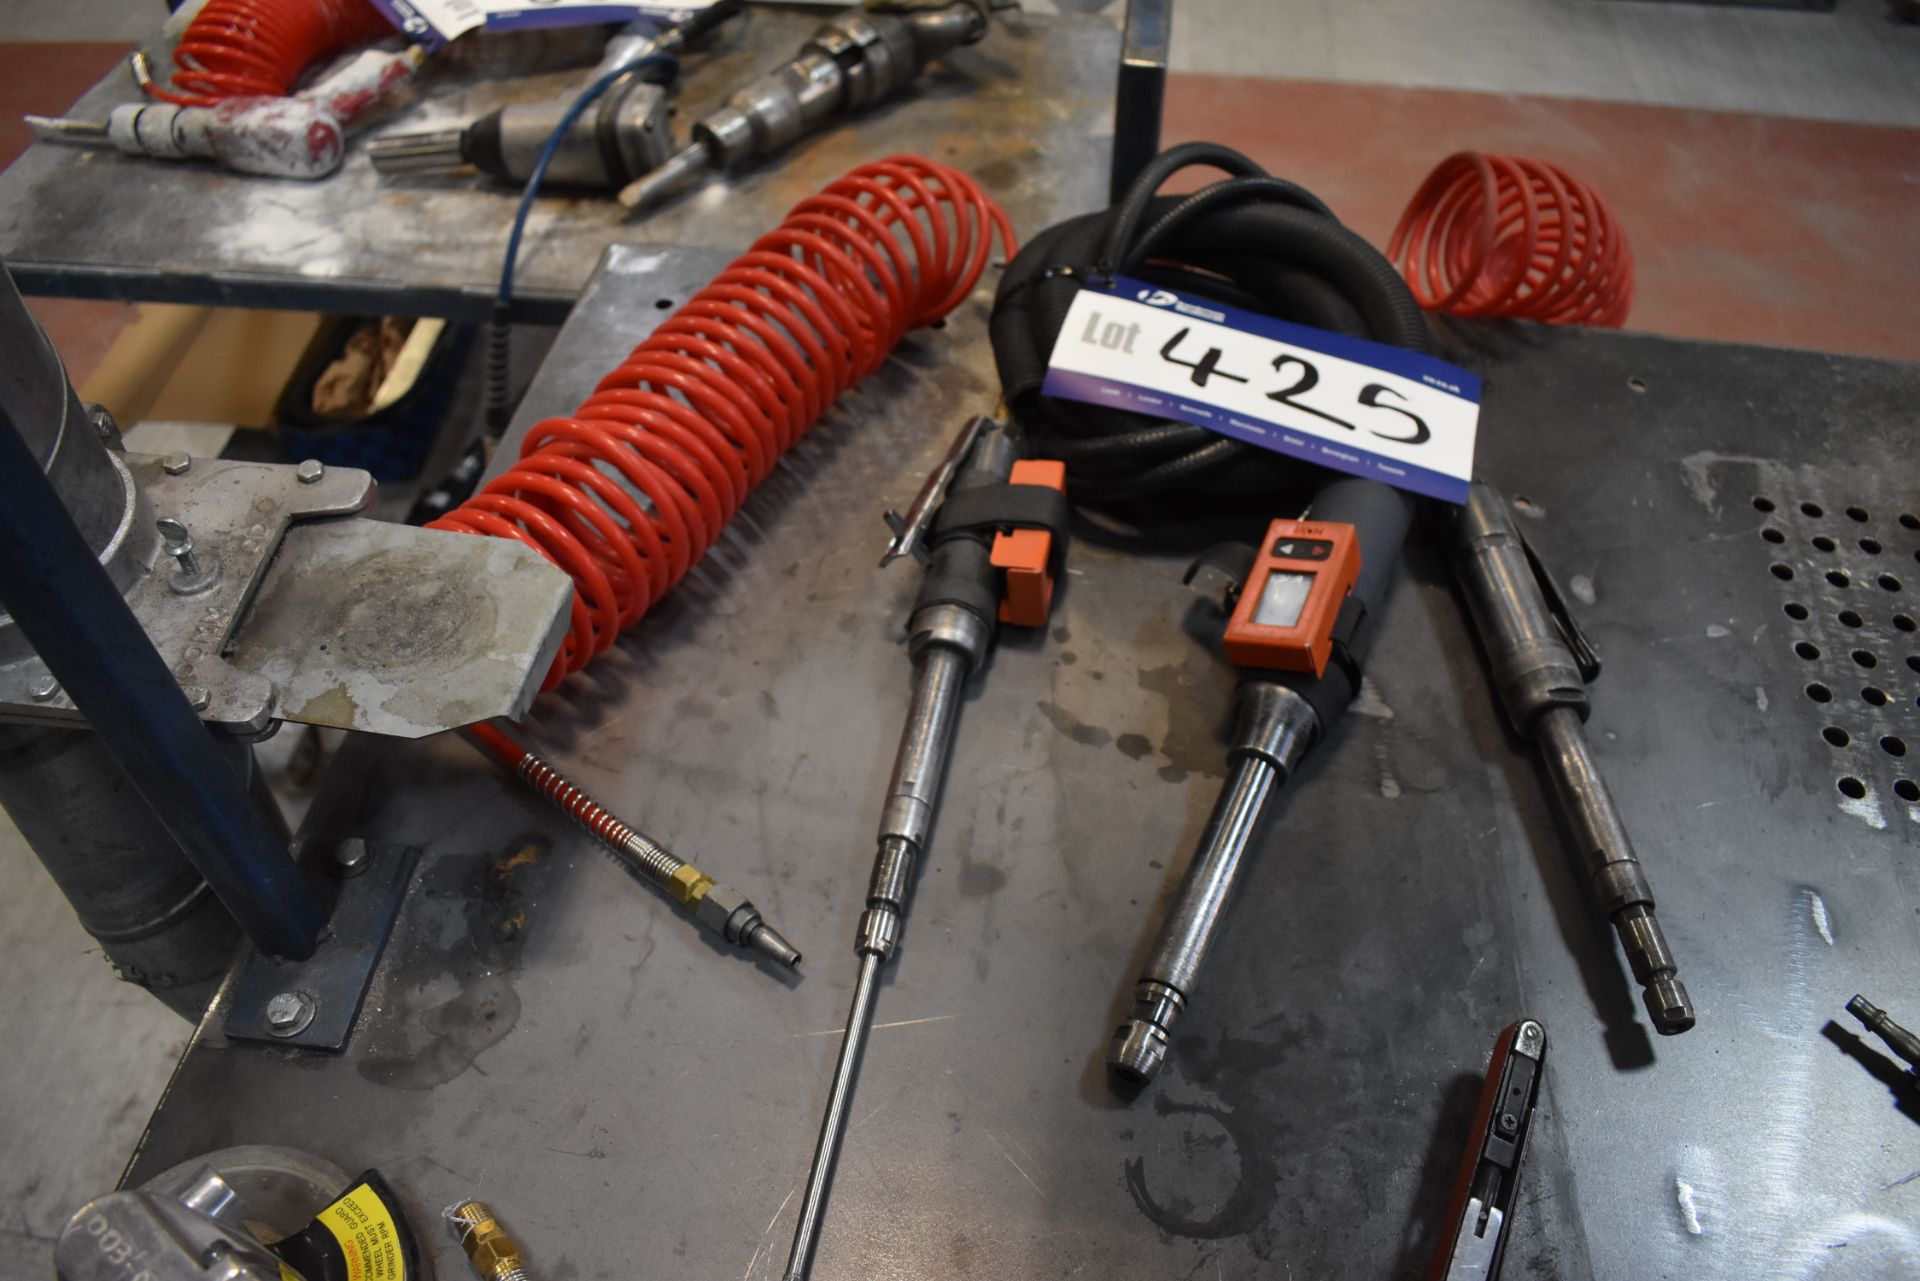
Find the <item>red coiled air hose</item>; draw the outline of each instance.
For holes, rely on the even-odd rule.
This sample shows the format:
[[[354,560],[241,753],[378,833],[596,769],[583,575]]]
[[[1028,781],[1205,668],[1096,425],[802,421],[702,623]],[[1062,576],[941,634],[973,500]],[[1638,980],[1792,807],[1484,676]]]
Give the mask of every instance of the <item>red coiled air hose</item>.
[[[795,207],[780,226],[762,238],[643,341],[571,416],[544,420],[526,433],[519,463],[429,528],[514,538],[540,551],[575,579],[572,628],[542,688],[551,688],[605,649],[683,576],[788,447],[853,383],[880,366],[907,329],[935,322],[968,296],[986,265],[996,229],[1010,258],[1015,248],[1008,218],[966,175],[925,158],[899,156],[860,167]]]
[[[306,68],[329,54],[396,33],[385,17],[366,0],[210,0],[187,27],[173,53],[173,89],[150,82],[144,86],[151,96],[179,105],[210,106],[230,97],[286,95]]]
[[[1623,230],[1598,192],[1557,165],[1529,159],[1462,152],[1445,159],[1425,180],[1395,229],[1388,250],[1423,307],[1459,316],[1515,317],[1545,322],[1619,327],[1625,322],[1633,296],[1632,256]]]

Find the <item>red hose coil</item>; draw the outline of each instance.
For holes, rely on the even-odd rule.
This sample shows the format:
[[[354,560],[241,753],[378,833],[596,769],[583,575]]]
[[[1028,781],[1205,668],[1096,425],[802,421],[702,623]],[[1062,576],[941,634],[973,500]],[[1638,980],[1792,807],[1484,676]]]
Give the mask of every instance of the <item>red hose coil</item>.
[[[1555,324],[1624,325],[1633,298],[1633,265],[1627,238],[1602,196],[1558,165],[1524,158],[1462,152],[1446,158],[1426,179],[1396,226],[1386,255],[1397,265],[1423,307],[1453,315],[1515,317]]]
[[[366,0],[210,0],[188,25],[173,53],[173,87],[146,84],[149,95],[178,105],[209,106],[231,97],[287,95],[306,68],[332,53],[396,33],[392,25]]]
[[[540,551],[575,580],[571,630],[542,689],[550,689],[605,649],[683,576],[792,443],[852,384],[880,366],[906,331],[939,320],[972,292],[987,263],[996,230],[1010,259],[1015,247],[1007,216],[965,174],[922,157],[898,156],[861,166],[805,201],[639,344],[571,416],[545,419],[526,433],[519,463],[430,527],[516,539]]]

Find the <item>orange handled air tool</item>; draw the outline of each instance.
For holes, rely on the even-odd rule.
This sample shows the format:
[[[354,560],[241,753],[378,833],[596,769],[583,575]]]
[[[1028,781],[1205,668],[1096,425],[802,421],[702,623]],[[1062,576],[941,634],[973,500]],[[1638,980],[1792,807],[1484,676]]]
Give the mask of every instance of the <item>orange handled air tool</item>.
[[[1316,493],[1307,519],[1273,521],[1258,548],[1235,545],[1210,549],[1187,573],[1190,584],[1205,569],[1228,578],[1223,648],[1240,673],[1229,776],[1137,980],[1132,1013],[1116,1030],[1108,1052],[1109,1071],[1127,1086],[1142,1086],[1157,1076],[1170,1052],[1172,1027],[1187,1005],[1270,799],[1352,701],[1359,689],[1369,623],[1383,601],[1409,521],[1412,502],[1405,494],[1373,481],[1343,477]]]
[[[925,576],[907,627],[916,679],[881,819],[872,879],[855,941],[860,971],[785,1275],[787,1281],[804,1281],[817,1240],[837,1151],[844,1133],[857,1067],[872,1022],[880,972],[897,947],[914,870],[928,842],[966,680],[984,664],[997,624],[1044,627],[1069,542],[1063,465],[1018,458],[1023,440],[1005,424],[983,417],[968,422],[905,516],[887,513],[895,535],[882,564],[911,553],[925,565]]]

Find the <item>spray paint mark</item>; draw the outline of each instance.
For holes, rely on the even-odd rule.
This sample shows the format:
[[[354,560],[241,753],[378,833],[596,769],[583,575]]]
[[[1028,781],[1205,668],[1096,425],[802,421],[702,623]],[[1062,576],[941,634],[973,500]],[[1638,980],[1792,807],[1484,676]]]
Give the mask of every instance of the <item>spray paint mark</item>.
[[[1810,915],[1818,932],[1830,948],[1836,945],[1832,928],[1828,909],[1821,894],[1809,891],[1809,903]]]
[[[1691,1184],[1677,1177],[1675,1181],[1676,1200],[1683,1225],[1689,1234],[1695,1236],[1703,1236],[1705,1231],[1700,1218],[1696,1200],[1695,1187]]]
[[[1769,709],[1769,698],[1763,686],[1754,686],[1755,706],[1759,712],[1764,713]]]
[[[1708,625],[1705,631],[1707,638],[1718,639],[1731,635],[1730,629],[1723,625],[1717,623]]]
[[[1597,597],[1592,579],[1586,575],[1575,574],[1569,581],[1569,587],[1572,594],[1585,605],[1595,604]]]
[[[1391,744],[1384,728],[1375,738],[1374,753],[1379,773],[1379,789],[1383,799],[1397,799],[1402,793],[1402,788],[1391,766]],[[1352,713],[1383,721],[1393,721],[1395,714],[1379,693],[1378,687],[1363,677],[1361,686],[1349,708]]]
[[[1349,707],[1351,713],[1383,720],[1393,720],[1395,714],[1381,696],[1377,686],[1367,679],[1363,678],[1360,689]]]
[[[1876,794],[1870,791],[1864,797],[1858,798],[1842,797],[1838,803],[1843,811],[1860,819],[1876,830],[1885,830],[1887,823]]]

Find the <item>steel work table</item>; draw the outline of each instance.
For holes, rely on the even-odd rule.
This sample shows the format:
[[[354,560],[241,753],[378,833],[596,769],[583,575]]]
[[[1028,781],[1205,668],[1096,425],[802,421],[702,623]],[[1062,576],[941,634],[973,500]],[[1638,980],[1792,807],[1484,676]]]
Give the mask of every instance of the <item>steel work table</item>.
[[[1483,470],[1513,494],[1606,658],[1589,733],[1653,879],[1701,1024],[1680,1039],[1652,1040],[1612,939],[1585,907],[1531,758],[1503,727],[1443,564],[1416,544],[1386,610],[1366,694],[1281,798],[1162,1081],[1131,1102],[1108,1089],[1101,1059],[1154,927],[1218,788],[1231,677],[1209,646],[1219,624],[1179,582],[1188,546],[1145,555],[1085,524],[1050,633],[1004,642],[966,705],[940,819],[869,1048],[815,1274],[818,1278],[1394,1278],[1422,1275],[1495,1030],[1524,1013],[1549,1026],[1546,1084],[1507,1276],[1565,1278],[1891,1278],[1920,1272],[1920,1107],[1892,1091],[1893,1060],[1828,1024],[1856,990],[1910,1021],[1920,1017],[1919,806],[1900,799],[1920,770],[1893,740],[1920,745],[1920,641],[1893,620],[1920,612],[1920,490],[1910,450],[1920,368],[1834,356],[1525,327],[1456,336],[1490,380]],[[937,332],[924,332],[796,446],[687,581],[592,669],[535,706],[531,740],[623,816],[743,887],[808,955],[798,982],[728,957],[461,742],[352,742],[315,805],[305,835],[417,842],[429,851],[352,1043],[338,1059],[224,1042],[214,1015],[187,1052],[130,1171],[134,1181],[212,1146],[273,1141],[388,1174],[408,1197],[446,1279],[466,1268],[434,1216],[461,1196],[491,1200],[547,1277],[778,1277],[854,971],[850,947],[909,677],[901,634],[916,575],[876,572],[883,505],[908,499],[962,416],[992,404],[983,291]],[[520,420],[563,410],[720,260],[712,252],[616,249],[561,333]],[[529,841],[544,857],[499,871]]]
[[[429,64],[412,98],[354,136],[341,171],[317,184],[238,177],[208,165],[174,163],[37,143],[0,177],[0,251],[24,293],[132,300],[478,318],[488,313],[519,188],[470,174],[377,176],[366,155],[364,137],[387,131],[451,127],[508,102],[546,100],[581,88],[587,69],[478,79]],[[628,221],[610,196],[547,195],[531,217],[516,276],[517,316],[557,324],[609,243],[634,239],[739,249],[773,225],[787,208],[861,162],[903,152],[922,153],[972,173],[1008,208],[1037,228],[1086,208],[1079,184],[1102,193],[1121,46],[1121,31],[1104,18],[1031,16],[995,22],[985,40],[931,65],[913,89],[796,145],[785,156],[694,192],[641,221]],[[755,6],[686,60],[675,134],[751,77],[788,59],[829,13]],[[139,93],[124,69],[117,69],[74,104],[71,114],[94,119]]]

